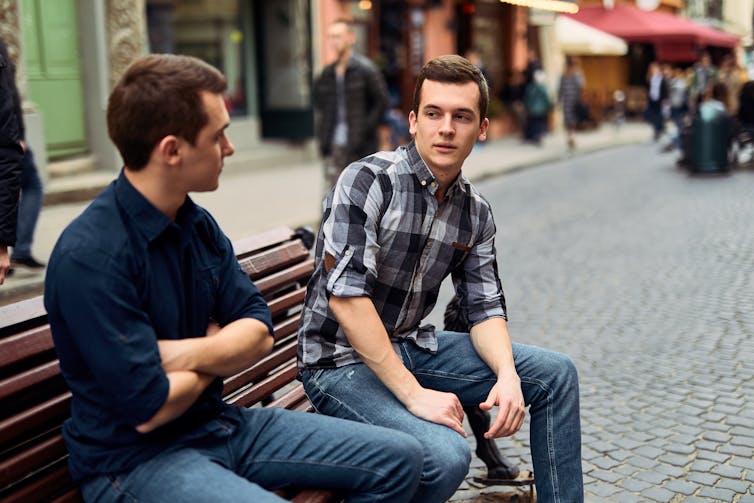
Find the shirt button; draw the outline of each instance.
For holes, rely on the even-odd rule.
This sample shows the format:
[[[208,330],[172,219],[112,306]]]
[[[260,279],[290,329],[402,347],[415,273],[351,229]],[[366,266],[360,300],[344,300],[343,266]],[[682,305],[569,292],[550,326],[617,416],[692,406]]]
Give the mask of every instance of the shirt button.
[[[436,184],[433,180],[430,185],[433,187],[437,186],[436,185]]]
[[[421,180],[421,184],[422,186],[426,186],[427,183],[426,180]]]
[[[346,256],[349,256],[350,254],[350,250],[346,250],[345,253]]]

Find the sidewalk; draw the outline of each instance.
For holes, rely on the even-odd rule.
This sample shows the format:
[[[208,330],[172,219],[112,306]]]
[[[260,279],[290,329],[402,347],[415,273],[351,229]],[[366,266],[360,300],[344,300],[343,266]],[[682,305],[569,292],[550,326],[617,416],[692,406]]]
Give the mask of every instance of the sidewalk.
[[[226,163],[226,169],[220,181],[220,188],[212,193],[191,195],[195,201],[210,211],[230,238],[237,239],[277,226],[317,225],[321,213],[320,204],[323,191],[322,169],[319,160],[281,165],[257,162],[243,167],[231,158]],[[562,158],[620,145],[651,141],[651,128],[644,123],[627,123],[618,128],[611,124],[607,124],[596,130],[579,133],[576,138],[577,147],[574,152],[568,152],[564,133],[555,133],[547,136],[540,147],[521,143],[518,138],[507,138],[478,145],[464,164],[464,174],[474,182],[493,176],[553,161]],[[96,173],[73,176],[48,184],[46,197],[59,203],[43,207],[35,236],[34,255],[46,263],[59,235],[68,223],[80,213],[92,198],[108,184],[115,174]],[[19,270],[0,287],[0,305],[41,294],[43,286],[44,274]]]

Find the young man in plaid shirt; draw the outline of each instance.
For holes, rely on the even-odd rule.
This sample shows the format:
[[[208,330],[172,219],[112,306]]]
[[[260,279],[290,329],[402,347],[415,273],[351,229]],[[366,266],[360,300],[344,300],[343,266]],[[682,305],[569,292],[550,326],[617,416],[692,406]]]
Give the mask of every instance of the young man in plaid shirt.
[[[507,330],[505,302],[496,266],[495,229],[490,206],[460,172],[476,141],[486,139],[488,90],[482,72],[461,56],[444,56],[428,62],[419,74],[409,119],[413,142],[392,152],[380,152],[349,165],[327,199],[316,251],[316,269],[310,284],[299,332],[299,366],[308,396],[321,413],[393,428],[413,435],[423,444],[424,462],[421,482],[413,501],[424,503],[446,501],[456,490],[469,470],[470,450],[462,425],[464,405],[477,405],[484,410],[499,409],[486,437],[510,436],[522,427],[526,406],[530,406],[532,455],[539,501],[582,502],[578,376],[574,364],[567,356],[531,346],[512,344]],[[469,333],[436,331],[419,323],[435,305],[441,282],[450,273],[472,328]]]

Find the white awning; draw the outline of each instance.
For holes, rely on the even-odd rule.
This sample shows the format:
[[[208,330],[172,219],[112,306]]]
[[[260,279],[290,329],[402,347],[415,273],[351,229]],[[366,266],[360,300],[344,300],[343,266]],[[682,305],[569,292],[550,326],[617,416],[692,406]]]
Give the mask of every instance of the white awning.
[[[585,24],[565,16],[558,16],[555,22],[555,31],[563,53],[570,55],[625,55],[629,49],[626,42],[622,39],[591,27]]]

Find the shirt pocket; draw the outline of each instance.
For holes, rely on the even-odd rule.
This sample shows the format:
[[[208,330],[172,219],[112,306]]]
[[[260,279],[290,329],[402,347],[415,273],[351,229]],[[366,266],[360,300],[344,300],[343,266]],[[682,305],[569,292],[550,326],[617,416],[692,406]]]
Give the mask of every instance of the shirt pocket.
[[[463,262],[470,253],[473,248],[463,241],[452,241],[447,244],[447,252],[449,255],[448,263],[450,264],[450,270],[453,270],[463,263]]]

